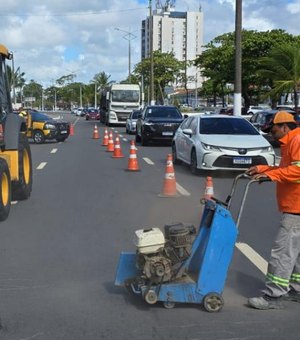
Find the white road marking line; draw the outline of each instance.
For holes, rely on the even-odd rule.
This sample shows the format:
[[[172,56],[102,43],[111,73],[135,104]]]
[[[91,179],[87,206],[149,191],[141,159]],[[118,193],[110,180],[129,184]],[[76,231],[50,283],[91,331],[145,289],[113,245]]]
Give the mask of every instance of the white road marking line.
[[[179,193],[184,196],[190,196],[190,193],[179,184],[176,182],[176,188]]]
[[[36,169],[39,170],[43,169],[46,165],[48,163],[46,162],[41,162]]]
[[[121,139],[125,142],[127,142],[129,140],[126,138]]]
[[[12,203],[13,205],[18,203],[18,201],[11,201],[11,205]]]
[[[119,134],[119,137],[122,138],[124,136],[121,134]]]
[[[237,241],[236,246],[237,248],[259,269],[262,273],[266,275],[267,271],[268,262],[252,248],[247,244],[246,243],[238,242]]]
[[[55,153],[56,153],[58,149],[57,148],[53,148],[55,149],[52,149],[50,153],[54,154]]]
[[[153,163],[149,158],[145,157],[143,159],[146,163],[150,165],[154,165],[154,161]]]

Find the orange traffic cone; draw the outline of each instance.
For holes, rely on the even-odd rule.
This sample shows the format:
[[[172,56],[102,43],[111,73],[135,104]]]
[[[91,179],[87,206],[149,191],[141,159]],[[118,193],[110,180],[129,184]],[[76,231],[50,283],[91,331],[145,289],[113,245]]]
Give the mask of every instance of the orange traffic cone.
[[[125,170],[130,171],[140,171],[137,158],[135,142],[132,140],[130,143],[130,152],[128,162],[128,168]]]
[[[207,175],[206,182],[206,183],[204,195],[204,200],[208,200],[212,198],[214,194],[213,183],[212,177],[208,176]]]
[[[107,129],[105,129],[102,143],[102,146],[107,146],[108,144],[108,142],[109,138]]]
[[[70,134],[68,135],[73,136],[74,134],[74,126],[71,122],[70,125]]]
[[[122,158],[125,156],[122,153],[121,148],[119,136],[117,135],[115,139],[114,152],[112,156],[114,158]]]
[[[99,139],[100,138],[98,130],[96,123],[94,127],[92,139]]]
[[[114,152],[114,146],[113,135],[112,131],[110,131],[108,141],[107,147],[106,151],[109,152]]]
[[[163,189],[161,194],[159,194],[159,197],[178,197],[176,186],[176,182],[175,175],[172,158],[172,154],[168,154],[167,157],[166,167],[165,172],[165,176],[163,185]]]

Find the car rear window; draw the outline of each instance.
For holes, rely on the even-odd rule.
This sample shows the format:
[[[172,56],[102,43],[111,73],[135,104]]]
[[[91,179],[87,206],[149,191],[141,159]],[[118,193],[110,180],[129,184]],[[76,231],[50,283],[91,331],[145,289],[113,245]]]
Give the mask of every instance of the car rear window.
[[[243,119],[237,118],[215,118],[211,117],[211,118],[200,119],[200,134],[206,134],[229,135],[258,135],[259,133],[252,125],[252,124],[247,121]]]
[[[146,115],[148,119],[149,117],[158,118],[162,117],[165,118],[182,118],[182,116],[180,112],[175,108],[169,107],[161,107],[157,108],[149,108]]]
[[[133,111],[132,114],[131,118],[133,119],[137,119],[139,114],[141,111]]]

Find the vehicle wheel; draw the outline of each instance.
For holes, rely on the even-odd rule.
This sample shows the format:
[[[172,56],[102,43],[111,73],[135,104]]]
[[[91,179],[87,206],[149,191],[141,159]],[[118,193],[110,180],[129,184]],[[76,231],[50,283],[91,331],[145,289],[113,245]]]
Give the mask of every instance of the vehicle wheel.
[[[11,181],[9,169],[7,164],[5,160],[1,158],[0,159],[0,221],[2,221],[6,220],[9,214],[10,209],[11,205]]]
[[[143,135],[145,134],[141,133],[141,145],[143,146],[147,146],[148,144],[148,139]]]
[[[175,307],[175,302],[169,301],[165,301],[164,303],[163,301],[163,306],[167,309],[171,309]]]
[[[157,296],[156,292],[152,290],[148,290],[145,294],[144,297],[145,301],[149,304],[155,304],[157,301]]]
[[[197,166],[197,161],[196,152],[194,148],[191,153],[191,159],[190,168],[192,173],[196,175],[198,171]]]
[[[21,133],[19,137],[18,155],[19,177],[19,181],[12,181],[12,200],[25,200],[30,196],[32,188],[32,163],[31,152],[29,144],[27,138]]]
[[[65,141],[67,137],[59,137],[55,139],[57,140],[55,141],[60,142],[64,142]]]
[[[32,137],[34,141],[36,144],[40,144],[44,143],[45,139],[45,137],[42,131],[38,130],[35,130],[33,133],[33,137]]]
[[[209,312],[218,312],[222,309],[224,305],[224,301],[221,295],[217,293],[209,293],[204,297],[203,304],[205,310]]]
[[[136,132],[135,139],[136,144],[137,143],[141,142],[141,138]]]
[[[175,143],[173,143],[172,146],[172,156],[173,164],[179,164],[180,162],[177,157],[177,152]]]
[[[84,118],[87,120],[89,120],[89,118],[87,117]]]

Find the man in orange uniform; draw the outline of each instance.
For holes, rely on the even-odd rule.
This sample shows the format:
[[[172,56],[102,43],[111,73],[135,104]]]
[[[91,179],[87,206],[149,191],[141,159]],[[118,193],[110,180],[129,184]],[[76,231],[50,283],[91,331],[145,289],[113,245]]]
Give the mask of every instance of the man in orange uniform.
[[[280,225],[270,257],[266,279],[265,288],[262,296],[250,298],[248,302],[251,307],[258,309],[283,309],[282,300],[288,300],[300,302],[300,130],[297,126],[293,115],[283,111],[278,111],[263,131],[271,133],[275,140],[279,141],[281,145],[281,161],[279,166],[254,166],[245,171],[255,179],[268,178],[277,183],[277,202],[279,210],[282,214]]]

